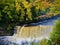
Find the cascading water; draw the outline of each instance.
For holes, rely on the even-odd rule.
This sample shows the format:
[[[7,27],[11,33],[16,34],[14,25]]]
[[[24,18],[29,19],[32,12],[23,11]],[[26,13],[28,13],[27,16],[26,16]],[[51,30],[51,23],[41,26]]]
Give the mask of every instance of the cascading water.
[[[18,33],[16,33],[12,36],[6,36],[0,37],[0,45],[31,45],[31,44],[33,41],[36,42],[40,41],[43,37],[44,38],[48,39],[51,31],[52,31],[53,25],[50,24],[52,24],[56,21],[53,21],[58,19],[51,19],[51,20],[43,22],[41,25],[33,26],[31,26],[25,27],[25,25],[21,27],[20,26],[16,26],[18,27],[16,31]],[[40,43],[38,44],[40,45]],[[37,22],[37,24],[38,24],[38,23]],[[48,25],[47,26],[47,24],[48,24]]]
[[[6,44],[8,43],[8,45],[13,45],[16,44],[16,45],[31,45],[31,42],[35,41],[36,42],[40,41],[42,38],[48,38],[51,30],[52,30],[52,26],[44,26],[44,25],[40,25],[40,26],[30,26],[30,27],[24,27],[23,25],[21,28],[19,25],[17,29],[17,34],[14,34],[13,36],[7,36],[5,40],[7,40],[7,43]],[[40,45],[40,42],[39,45]],[[9,43],[8,42],[9,42]],[[12,43],[12,44],[11,44]]]
[[[45,34],[42,34],[48,32],[49,34],[50,30],[51,32],[52,26],[46,25],[48,26],[41,25],[40,26],[36,26],[26,27],[23,26],[22,28],[19,26],[17,27],[22,29],[18,29],[17,32],[17,38],[33,38],[42,37],[40,36]]]
[[[13,42],[15,42],[19,45],[23,45],[21,44],[23,43],[27,45],[30,45],[32,41],[33,43],[34,39],[35,41],[39,41],[43,38],[46,38],[46,40],[49,36],[51,29],[52,31],[52,26],[46,26],[42,25],[44,26],[41,25],[39,26],[33,26],[27,27],[21,26],[23,27],[18,26],[17,33],[18,34],[14,35]],[[14,38],[15,38],[15,39],[14,40]],[[10,39],[10,41],[11,41],[11,40]]]

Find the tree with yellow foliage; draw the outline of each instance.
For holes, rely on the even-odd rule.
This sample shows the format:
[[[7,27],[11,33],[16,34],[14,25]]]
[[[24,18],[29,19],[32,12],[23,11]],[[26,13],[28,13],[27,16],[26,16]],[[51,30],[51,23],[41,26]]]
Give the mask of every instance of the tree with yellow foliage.
[[[7,27],[10,27],[10,23],[11,23],[11,25],[12,25],[12,21],[15,24],[13,27],[16,25],[20,24],[20,23],[33,22],[38,20],[38,18],[35,18],[37,17],[44,14],[47,15],[52,13],[54,15],[60,14],[60,0],[58,0],[56,1],[56,0],[54,0],[52,3],[51,1],[47,1],[47,0],[35,0],[34,2],[33,0],[29,0],[30,2],[26,1],[26,0],[4,0],[2,1],[2,0],[0,0],[0,24],[2,24],[3,21],[5,24],[7,24]],[[45,12],[46,11],[46,9],[48,10],[49,9],[49,11]],[[40,13],[43,13],[43,14]],[[47,9],[47,8],[49,8]],[[11,27],[12,27],[12,26]]]

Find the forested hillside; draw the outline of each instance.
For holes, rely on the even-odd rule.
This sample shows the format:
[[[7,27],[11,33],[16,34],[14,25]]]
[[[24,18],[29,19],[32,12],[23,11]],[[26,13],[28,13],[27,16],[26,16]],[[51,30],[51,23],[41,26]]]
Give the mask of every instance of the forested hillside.
[[[41,18],[43,16],[43,18],[42,19],[45,17],[45,16],[42,15],[46,15],[47,16],[46,18],[49,18],[49,17],[55,16],[60,14],[60,0],[58,0],[56,1],[56,0],[52,1],[52,0],[0,0],[0,27],[3,27],[5,30],[9,30],[12,29],[14,26],[16,26],[16,25],[20,25],[21,23],[34,22],[34,21],[37,21],[39,19],[41,20]],[[41,16],[41,17],[38,16]],[[38,18],[39,17],[39,18]]]

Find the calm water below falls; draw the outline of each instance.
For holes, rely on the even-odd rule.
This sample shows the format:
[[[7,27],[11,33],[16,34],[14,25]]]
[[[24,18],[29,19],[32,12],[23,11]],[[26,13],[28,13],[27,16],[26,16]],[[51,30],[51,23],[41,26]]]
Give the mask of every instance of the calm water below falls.
[[[52,31],[53,26],[55,21],[59,19],[57,18],[54,18],[47,20],[41,23],[42,22],[39,22],[35,24],[36,23],[30,24],[35,26],[27,27],[22,26],[24,27],[20,27],[17,29],[17,33],[16,33],[12,36],[4,36],[0,37],[0,45],[32,45],[32,42],[38,42],[43,38],[44,38],[48,39],[51,31]],[[40,45],[40,43],[38,44]],[[39,26],[36,26],[37,25]]]

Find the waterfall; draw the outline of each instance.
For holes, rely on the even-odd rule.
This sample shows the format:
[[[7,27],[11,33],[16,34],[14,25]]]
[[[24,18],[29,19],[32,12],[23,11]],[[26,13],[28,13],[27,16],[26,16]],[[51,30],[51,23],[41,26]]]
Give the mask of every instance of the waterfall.
[[[44,38],[48,39],[49,38],[50,33],[52,31],[53,26],[49,26],[48,24],[46,27],[45,25],[39,25],[39,26],[29,26],[29,27],[27,27],[25,25],[24,26],[17,26],[17,34],[14,37],[17,37],[13,40],[18,43],[19,45],[23,45],[21,43],[24,42],[24,45],[25,45],[26,42],[26,45],[30,45],[32,41],[33,42],[35,40],[36,42],[42,40]],[[27,41],[27,42],[26,41]],[[28,44],[27,44],[28,43]]]
[[[49,26],[49,25],[40,25],[40,26],[29,26],[29,27],[26,27],[25,25],[24,26],[17,26],[17,30],[15,31],[15,34],[13,36],[10,36],[4,40],[8,40],[3,42],[5,44],[4,42],[6,42],[6,44],[8,44],[8,45],[14,45],[14,44],[17,44],[17,45],[31,45],[32,42],[34,42],[34,43],[38,43],[38,41],[42,40],[44,38],[48,39],[49,38],[50,32],[52,31],[53,26]],[[40,42],[39,45],[40,45]],[[9,42],[9,43],[8,42]],[[11,42],[12,42],[12,43]],[[11,43],[11,44],[10,44]]]
[[[33,26],[25,27],[25,24],[24,26],[20,27],[22,26],[18,26],[17,29],[17,35],[16,33],[18,39],[19,38],[26,38],[24,39],[28,38],[32,38],[30,39],[34,38],[32,39],[43,37],[44,36],[45,37],[49,37],[50,31],[52,30],[52,26],[48,26],[50,25],[46,26],[42,25],[38,26]]]
[[[18,27],[17,36],[18,37],[22,35],[22,32],[25,25],[24,25],[20,27]]]
[[[54,24],[55,20],[58,20],[56,19],[53,19],[49,20],[45,22],[43,22],[40,26],[40,23],[37,23],[35,27],[35,23],[34,22],[34,26],[30,26],[26,27],[25,25],[21,26],[16,26],[16,28],[15,32],[13,36],[6,36],[0,37],[0,45],[15,45],[13,44],[22,45],[31,45],[31,42],[35,42],[33,43],[40,41],[44,38],[48,39],[50,35],[51,30],[52,31]],[[40,45],[40,44],[39,43],[39,45]]]

